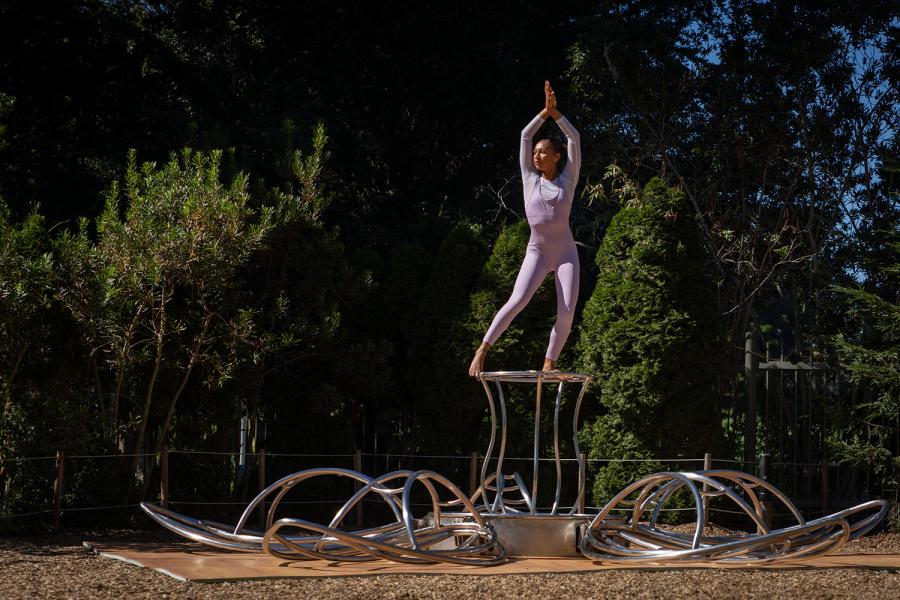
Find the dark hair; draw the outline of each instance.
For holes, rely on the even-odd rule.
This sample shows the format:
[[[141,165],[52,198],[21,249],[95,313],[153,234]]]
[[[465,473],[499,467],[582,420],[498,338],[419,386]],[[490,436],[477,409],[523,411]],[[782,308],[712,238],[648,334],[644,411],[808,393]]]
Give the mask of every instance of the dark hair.
[[[560,159],[557,165],[557,170],[561,173],[567,162],[567,144],[558,138],[552,137],[546,137],[536,141],[535,145],[542,141],[546,141],[551,144],[555,152],[560,154]]]

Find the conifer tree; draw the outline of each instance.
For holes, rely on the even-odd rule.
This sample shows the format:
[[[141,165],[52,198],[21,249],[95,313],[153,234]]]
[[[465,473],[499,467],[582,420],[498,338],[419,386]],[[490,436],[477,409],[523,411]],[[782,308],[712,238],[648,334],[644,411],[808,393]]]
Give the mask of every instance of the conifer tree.
[[[481,229],[463,221],[451,229],[442,243],[431,272],[415,320],[415,331],[411,342],[409,376],[405,386],[415,395],[410,408],[413,423],[412,450],[443,453],[471,451],[476,440],[471,419],[473,411],[480,415],[481,410],[480,387],[468,377],[466,370],[474,348],[470,333],[465,326],[469,311],[470,294],[476,285],[488,251]]]
[[[859,399],[854,405],[845,407],[849,425],[829,442],[830,450],[838,460],[858,466],[870,467],[879,481],[880,489],[896,489],[900,481],[900,457],[896,453],[898,434],[896,425],[900,416],[900,217],[895,210],[888,230],[879,231],[881,251],[875,264],[870,265],[874,276],[864,285],[853,287],[835,286],[835,290],[843,296],[851,321],[856,326],[834,337],[841,363],[850,381],[860,387]]]
[[[595,260],[599,269],[596,286],[583,311],[578,346],[582,369],[597,375],[598,382],[593,389],[600,394],[601,414],[582,429],[588,451],[593,458],[614,459],[695,458],[713,449],[719,434],[717,407],[713,384],[721,348],[713,286],[704,273],[705,257],[702,240],[681,191],[654,177],[644,188],[642,194],[626,203],[608,228]],[[642,473],[659,469],[660,464],[613,462],[599,473],[594,485],[595,502],[602,503]]]

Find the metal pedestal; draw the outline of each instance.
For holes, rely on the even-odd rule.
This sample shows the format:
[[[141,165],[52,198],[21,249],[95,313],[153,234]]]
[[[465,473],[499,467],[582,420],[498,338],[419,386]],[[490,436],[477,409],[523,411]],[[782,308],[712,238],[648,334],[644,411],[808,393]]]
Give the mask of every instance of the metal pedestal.
[[[593,380],[591,375],[577,373],[532,371],[479,372],[478,378],[482,384],[488,401],[491,420],[491,435],[481,469],[481,485],[479,489],[485,512],[489,514],[500,514],[526,512],[532,515],[539,514],[538,503],[540,459],[540,429],[543,389],[545,384],[557,384],[554,407],[553,432],[553,444],[556,475],[556,485],[553,503],[549,515],[559,514],[562,483],[562,466],[560,452],[560,411],[565,385],[580,384],[572,421],[571,431],[575,458],[578,462],[578,484],[576,498],[567,514],[574,515],[584,505],[586,466],[583,458],[579,451],[578,435],[578,424],[581,404],[588,387]],[[507,474],[503,469],[508,437],[507,411],[503,383],[530,384],[535,385],[532,476],[530,490],[518,472]],[[492,475],[488,476],[489,464],[494,457],[498,431],[500,440],[497,450],[496,467]],[[518,499],[507,498],[509,492],[518,492]],[[495,386],[496,396],[491,390],[491,382]],[[497,406],[499,401],[499,423]]]

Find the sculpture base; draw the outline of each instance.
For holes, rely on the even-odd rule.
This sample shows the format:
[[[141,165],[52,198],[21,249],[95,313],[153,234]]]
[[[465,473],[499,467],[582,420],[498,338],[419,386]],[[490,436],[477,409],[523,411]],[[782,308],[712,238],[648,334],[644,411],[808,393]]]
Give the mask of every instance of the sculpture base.
[[[584,530],[589,524],[592,517],[588,515],[565,515],[514,513],[493,514],[482,513],[484,520],[495,529],[498,541],[510,557],[582,557],[579,547]],[[443,513],[440,520],[444,525],[471,520],[471,516],[463,513]],[[424,520],[430,526],[435,521],[430,513]],[[446,540],[447,548],[456,547],[451,540]]]

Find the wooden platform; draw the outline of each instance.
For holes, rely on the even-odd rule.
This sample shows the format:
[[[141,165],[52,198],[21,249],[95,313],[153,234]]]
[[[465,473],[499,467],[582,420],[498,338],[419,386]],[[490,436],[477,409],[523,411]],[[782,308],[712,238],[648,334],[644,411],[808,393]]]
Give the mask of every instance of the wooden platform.
[[[581,558],[539,558],[517,559],[502,565],[490,567],[476,567],[449,565],[409,565],[379,561],[364,563],[334,563],[326,561],[288,561],[260,554],[248,554],[220,551],[197,544],[183,543],[125,543],[85,541],[83,545],[101,556],[156,570],[179,580],[197,582],[216,582],[276,578],[309,577],[338,577],[401,574],[432,574],[481,575],[580,572],[616,569],[671,569],[675,568],[734,569],[815,569],[856,568],[900,571],[900,554],[859,553],[837,554],[812,559],[751,567],[729,564],[686,563],[677,567],[641,564],[633,566],[610,565]]]

